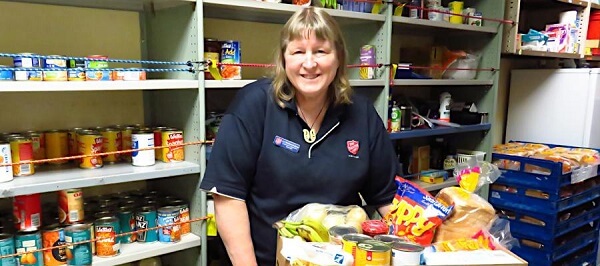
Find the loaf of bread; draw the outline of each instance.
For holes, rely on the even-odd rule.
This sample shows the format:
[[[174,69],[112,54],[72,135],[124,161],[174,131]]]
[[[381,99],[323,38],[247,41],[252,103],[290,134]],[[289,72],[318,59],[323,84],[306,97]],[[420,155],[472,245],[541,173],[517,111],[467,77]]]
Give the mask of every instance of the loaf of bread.
[[[433,242],[470,238],[483,229],[488,229],[495,216],[495,210],[486,200],[475,194],[458,187],[449,187],[441,190],[436,196],[437,200],[445,204],[453,204],[454,208],[449,217],[437,228]]]

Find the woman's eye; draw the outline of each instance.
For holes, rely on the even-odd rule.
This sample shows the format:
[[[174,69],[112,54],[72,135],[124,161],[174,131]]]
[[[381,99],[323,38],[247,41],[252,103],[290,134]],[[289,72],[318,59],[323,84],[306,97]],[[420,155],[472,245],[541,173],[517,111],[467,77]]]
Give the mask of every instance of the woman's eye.
[[[291,54],[296,55],[303,54],[303,52],[301,51],[295,51]]]

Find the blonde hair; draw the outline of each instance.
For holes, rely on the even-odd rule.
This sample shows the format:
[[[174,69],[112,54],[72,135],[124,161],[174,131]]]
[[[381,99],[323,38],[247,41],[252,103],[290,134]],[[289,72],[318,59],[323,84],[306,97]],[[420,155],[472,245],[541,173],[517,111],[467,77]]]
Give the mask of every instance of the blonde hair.
[[[284,54],[290,42],[297,39],[304,38],[306,31],[313,33],[318,39],[328,41],[334,45],[339,66],[334,79],[330,85],[328,91],[328,97],[335,105],[352,103],[351,96],[353,92],[347,77],[347,53],[345,43],[338,24],[331,16],[321,9],[316,9],[312,7],[308,7],[300,10],[293,14],[284,26],[281,32],[279,49],[275,55],[275,66],[272,83],[274,96],[276,103],[283,108],[284,102],[289,101],[295,97],[295,89],[288,79],[285,70],[285,61]]]

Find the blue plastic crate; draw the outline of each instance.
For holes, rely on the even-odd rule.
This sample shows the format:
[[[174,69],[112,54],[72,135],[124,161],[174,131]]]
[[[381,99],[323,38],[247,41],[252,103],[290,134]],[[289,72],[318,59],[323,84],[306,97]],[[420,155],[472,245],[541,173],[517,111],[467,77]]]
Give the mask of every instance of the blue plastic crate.
[[[539,258],[528,258],[520,257],[528,262],[529,266],[579,266],[586,265],[583,263],[588,263],[589,266],[596,265],[597,247],[598,242],[596,242],[589,244],[583,248],[576,251],[570,255],[563,258],[557,261],[545,261]]]
[[[559,213],[541,213],[531,211],[526,205],[514,204],[507,202],[499,203],[493,202],[490,197],[490,201],[501,217],[510,220],[510,225],[511,233],[515,233],[536,239],[545,240],[544,244],[550,244],[552,240],[563,235],[576,230],[582,226],[594,221],[600,219],[600,208],[592,206],[592,202],[587,203],[585,207],[587,211],[576,215],[560,222],[560,217],[569,211]],[[574,207],[573,211],[581,211]],[[530,221],[539,221],[544,224],[533,222]],[[528,219],[528,217],[533,219]]]
[[[567,197],[561,198],[559,193],[550,192],[538,189],[532,189],[528,187],[501,180],[490,186],[490,193],[489,202],[493,204],[502,204],[505,202],[509,202],[517,204],[522,204],[524,208],[530,211],[545,213],[552,212],[558,212],[575,207],[595,199],[600,198],[600,186],[589,187],[585,190]],[[543,198],[537,195],[541,193],[548,198]],[[596,180],[600,177],[595,177]]]

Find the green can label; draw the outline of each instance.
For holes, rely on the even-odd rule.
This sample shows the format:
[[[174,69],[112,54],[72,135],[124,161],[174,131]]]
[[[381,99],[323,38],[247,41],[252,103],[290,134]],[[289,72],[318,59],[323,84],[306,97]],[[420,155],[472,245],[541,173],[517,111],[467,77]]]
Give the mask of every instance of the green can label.
[[[68,265],[92,265],[92,256],[91,243],[83,243],[85,244],[72,245],[68,246],[67,253],[67,261]],[[87,241],[91,239],[91,228],[89,227],[85,230],[72,231],[66,230],[65,239],[67,243],[74,243],[83,241]]]
[[[42,249],[41,233],[37,232],[33,233],[28,233],[18,234],[15,240],[16,252],[18,253],[29,252]],[[18,258],[20,265],[43,266],[43,256],[42,252],[34,252],[30,253],[26,253],[18,256]]]
[[[0,255],[4,256],[7,255],[14,254],[16,253],[15,246],[14,238],[10,235],[6,235],[2,234],[1,236],[0,234]],[[17,258],[15,257],[7,257],[9,258],[4,258],[0,259],[0,266],[17,266]]]

